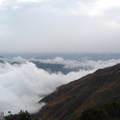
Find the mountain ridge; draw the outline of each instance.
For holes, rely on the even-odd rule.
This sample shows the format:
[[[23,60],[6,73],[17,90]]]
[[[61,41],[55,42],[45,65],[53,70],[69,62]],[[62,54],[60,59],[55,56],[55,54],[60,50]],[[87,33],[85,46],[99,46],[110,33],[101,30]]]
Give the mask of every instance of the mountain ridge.
[[[36,114],[43,120],[49,119],[60,120],[64,120],[69,119],[74,117],[79,116],[82,111],[94,106],[102,104],[109,102],[116,102],[116,101],[120,102],[120,64],[117,64],[117,65],[98,70],[93,73],[83,77],[75,81],[69,83],[65,85],[61,86],[54,92],[42,99],[40,102],[44,102],[48,103]]]

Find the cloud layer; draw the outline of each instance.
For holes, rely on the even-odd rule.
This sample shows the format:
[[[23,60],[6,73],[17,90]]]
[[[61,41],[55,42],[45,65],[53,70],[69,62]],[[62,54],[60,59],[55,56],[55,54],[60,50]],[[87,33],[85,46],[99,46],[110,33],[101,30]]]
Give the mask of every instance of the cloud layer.
[[[54,91],[58,86],[62,85],[86,75],[86,74],[94,72],[97,68],[102,68],[113,65],[117,63],[120,63],[120,59],[116,60],[114,59],[106,61],[96,61],[88,60],[80,61],[70,60],[66,60],[62,58],[58,58],[46,60],[38,60],[44,63],[59,64],[64,64],[66,68],[73,68],[78,67],[79,69],[77,72],[73,71],[65,75],[60,72],[56,73],[50,73],[41,68],[37,68],[35,64],[29,61],[31,61],[31,60],[20,58],[22,57],[18,57],[13,59],[9,59],[1,58],[1,60],[3,60],[0,64],[0,92],[1,90],[0,99],[0,110],[5,112],[6,115],[8,111],[11,111],[12,113],[16,113],[20,111],[21,110],[27,110],[32,113],[35,112],[41,108],[45,103],[41,104],[38,104],[38,101],[46,95]],[[92,69],[80,69],[80,66],[88,68],[89,67]],[[11,62],[17,62],[20,64],[11,64]]]
[[[72,52],[79,52],[83,53],[94,52],[105,53],[116,52],[120,52],[119,46],[120,42],[119,40],[120,36],[119,34],[120,26],[120,19],[119,14],[120,8],[120,4],[119,0],[92,0],[90,1],[76,0],[77,1],[69,0],[15,0],[0,0],[0,27],[1,25],[0,32],[0,40],[1,44],[0,51],[5,53],[9,52],[14,53],[12,52],[21,53],[26,52],[33,53],[38,52],[36,53],[42,52],[40,53],[49,52],[53,53]]]

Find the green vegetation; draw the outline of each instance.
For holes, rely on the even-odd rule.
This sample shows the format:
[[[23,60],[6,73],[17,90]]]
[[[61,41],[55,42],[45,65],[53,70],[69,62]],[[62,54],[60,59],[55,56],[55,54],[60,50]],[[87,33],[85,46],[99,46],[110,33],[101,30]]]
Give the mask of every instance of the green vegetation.
[[[99,106],[90,108],[90,109],[83,111],[79,117],[78,118],[74,118],[70,120],[120,120],[120,104],[119,102],[115,102],[113,103],[108,103],[104,105]],[[13,116],[9,110],[9,115],[4,118],[7,120],[42,120],[38,118],[37,119],[33,118],[31,114],[26,111],[25,112],[21,110],[18,114],[14,114]]]
[[[85,112],[82,112],[79,118],[73,119],[76,120],[120,120],[120,103],[116,102],[114,103],[108,103],[104,105],[97,107],[93,107],[89,109],[84,111]]]
[[[14,115],[10,113],[12,112],[8,111],[9,115],[4,117],[6,118],[4,119],[9,120],[34,120],[30,117],[32,116],[26,111],[25,112],[21,110],[18,114],[14,114]]]

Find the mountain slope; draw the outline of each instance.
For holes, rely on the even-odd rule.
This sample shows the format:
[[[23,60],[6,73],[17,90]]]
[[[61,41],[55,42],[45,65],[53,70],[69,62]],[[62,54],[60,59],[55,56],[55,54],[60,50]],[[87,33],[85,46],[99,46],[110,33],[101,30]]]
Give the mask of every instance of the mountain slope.
[[[89,108],[90,107],[97,105],[103,104],[109,102],[116,102],[116,101],[120,102],[120,64],[119,64],[112,67],[110,67],[103,69],[98,70],[92,74],[90,74],[78,80],[72,82],[66,85],[64,85],[58,88],[56,91],[42,99],[40,102],[47,102],[48,104],[41,109],[36,115],[43,119],[42,120],[50,119],[51,120],[64,120],[69,119],[73,117],[79,116],[82,111]]]

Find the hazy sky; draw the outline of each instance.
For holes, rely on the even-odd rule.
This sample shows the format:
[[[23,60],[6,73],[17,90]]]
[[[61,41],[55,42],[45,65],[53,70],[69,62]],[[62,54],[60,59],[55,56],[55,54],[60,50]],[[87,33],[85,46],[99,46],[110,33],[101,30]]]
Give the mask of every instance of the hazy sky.
[[[120,0],[0,0],[0,53],[4,53],[4,52],[8,53],[36,52],[76,52],[120,52]]]

